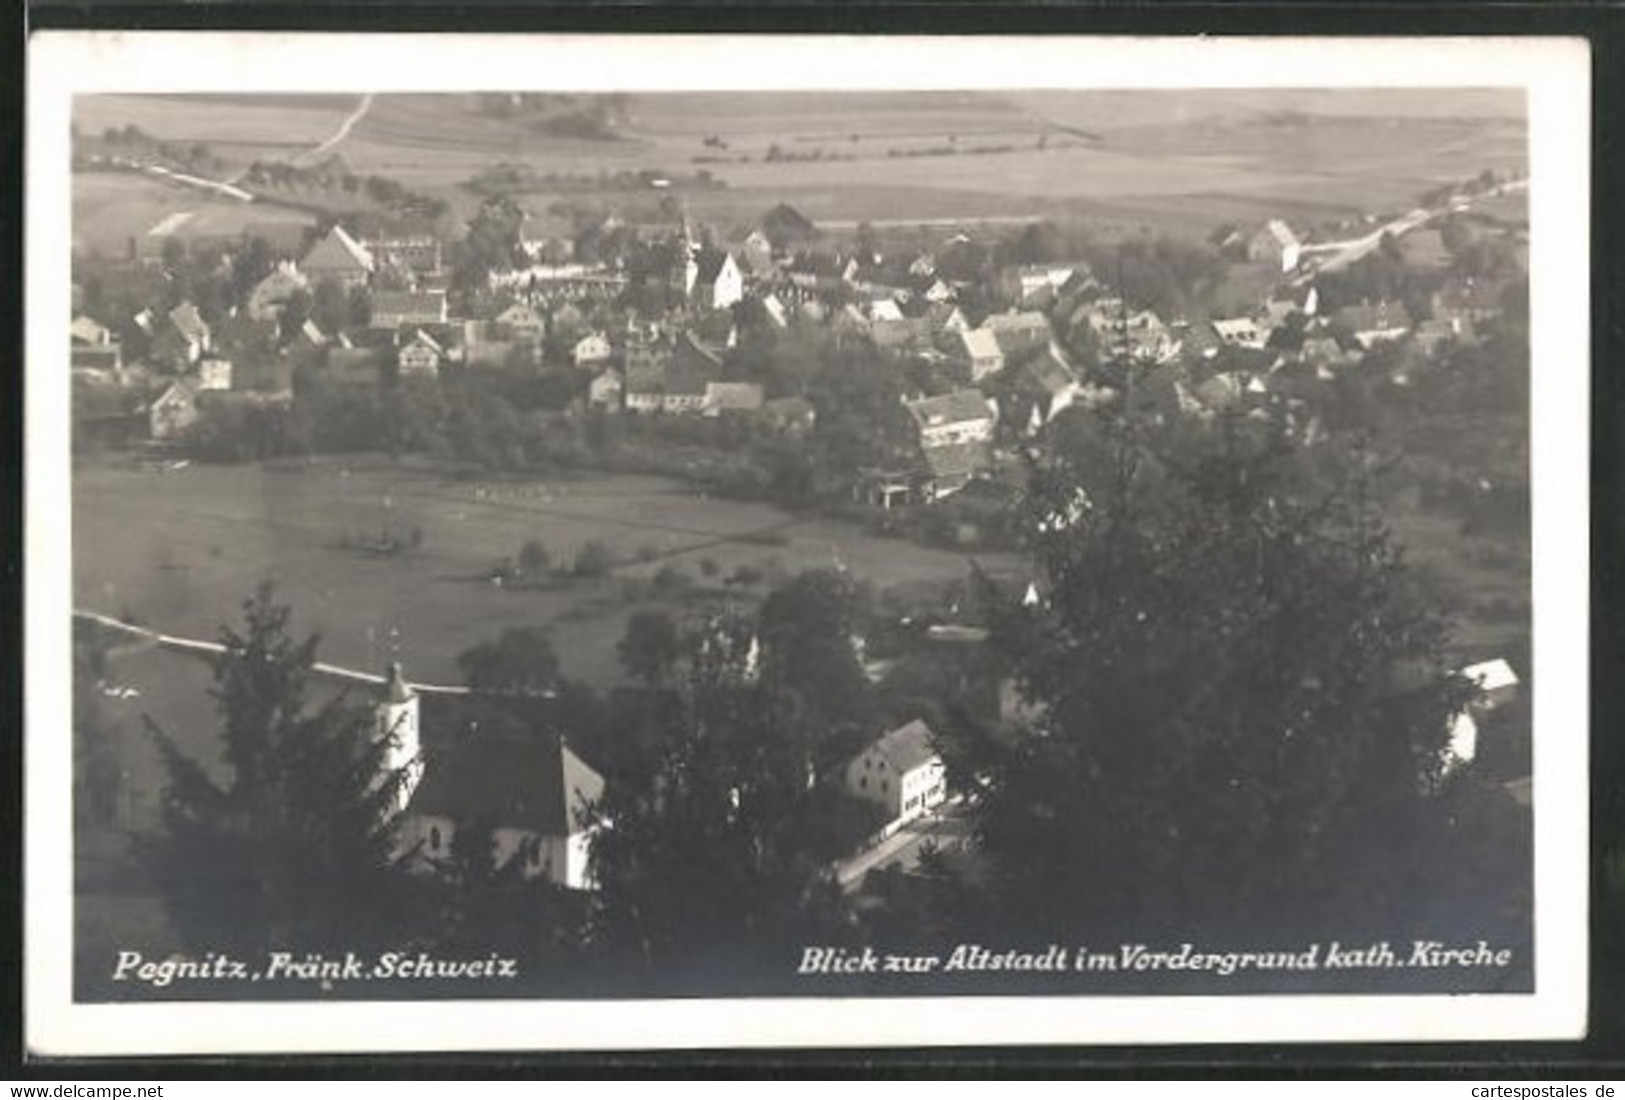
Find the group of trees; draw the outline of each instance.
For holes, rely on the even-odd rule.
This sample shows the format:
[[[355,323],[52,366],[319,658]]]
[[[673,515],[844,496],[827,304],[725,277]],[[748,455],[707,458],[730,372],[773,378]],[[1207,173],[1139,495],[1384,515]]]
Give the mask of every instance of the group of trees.
[[[721,612],[680,621],[650,610],[630,620],[619,654],[641,690],[602,698],[565,680],[546,632],[516,629],[460,658],[468,684],[535,736],[563,729],[610,777],[591,851],[598,890],[578,908],[537,887],[507,886],[484,856],[454,853],[449,929],[476,943],[493,896],[552,915],[547,950],[592,957],[638,988],[747,989],[774,985],[794,944],[907,933],[901,915],[914,913],[922,936],[978,929],[1013,937],[1119,933],[1188,935],[1405,925],[1419,898],[1484,900],[1496,918],[1523,911],[1527,867],[1500,866],[1475,886],[1448,869],[1465,839],[1451,823],[1490,813],[1442,770],[1447,723],[1471,690],[1446,669],[1447,622],[1394,547],[1372,505],[1361,451],[1295,452],[1272,425],[1246,419],[1203,428],[1149,429],[1117,415],[1066,416],[1051,458],[1034,467],[1023,516],[1043,597],[1037,605],[981,581],[998,665],[1030,704],[1025,726],[996,732],[963,710],[943,709],[939,745],[974,827],[982,873],[967,878],[933,855],[922,879],[888,879],[868,917],[854,915],[828,873],[864,819],[830,779],[877,728],[881,715],[852,645],[866,618],[867,599],[844,573],[809,572],[773,592],[755,615]],[[365,937],[379,905],[401,896],[392,884],[376,745],[340,705],[307,709],[303,691],[315,644],[291,641],[286,614],[263,592],[248,604],[246,629],[226,633],[219,692],[228,781],[213,779],[161,737],[171,774],[163,830],[146,848],[180,930],[195,943],[310,946]]]

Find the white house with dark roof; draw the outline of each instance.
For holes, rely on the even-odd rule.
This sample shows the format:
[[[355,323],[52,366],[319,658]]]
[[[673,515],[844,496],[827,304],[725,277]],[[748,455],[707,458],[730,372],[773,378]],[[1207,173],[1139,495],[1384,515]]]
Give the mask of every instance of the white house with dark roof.
[[[847,791],[858,798],[878,804],[886,811],[890,829],[917,817],[942,803],[947,796],[944,764],[933,743],[934,735],[926,723],[917,719],[884,734],[846,765],[842,778]]]
[[[398,843],[420,869],[433,871],[447,862],[458,830],[478,824],[490,830],[497,866],[516,865],[525,878],[543,878],[567,889],[592,889],[588,850],[594,828],[584,821],[584,811],[603,795],[604,779],[562,740],[545,738],[517,740],[475,736],[426,753],[422,776],[398,822]]]

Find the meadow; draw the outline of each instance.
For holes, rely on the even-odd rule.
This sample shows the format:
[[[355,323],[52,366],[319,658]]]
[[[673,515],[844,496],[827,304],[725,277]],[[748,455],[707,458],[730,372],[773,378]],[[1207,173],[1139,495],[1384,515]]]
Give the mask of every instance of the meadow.
[[[178,214],[190,215],[175,228],[174,235],[183,240],[203,236],[233,236],[249,224],[272,222],[311,223],[314,219],[307,213],[261,203],[246,203],[211,197],[195,190],[130,172],[75,172],[72,191],[72,235],[74,249],[109,256],[127,256],[131,238],[143,236],[154,226]]]
[[[839,520],[783,512],[769,505],[713,498],[672,480],[625,475],[488,483],[456,481],[386,462],[336,459],[282,467],[195,467],[158,473],[108,463],[76,469],[74,500],[74,591],[77,605],[194,637],[213,638],[261,578],[273,577],[305,630],[321,632],[323,658],[353,667],[378,669],[397,651],[413,676],[432,682],[460,682],[456,654],[510,626],[551,627],[566,675],[602,685],[621,681],[615,647],[632,610],[659,602],[676,611],[713,598],[747,606],[762,596],[767,581],[806,569],[840,565],[879,587],[960,580],[969,570],[965,555],[870,536]],[[543,542],[556,561],[569,562],[591,540],[606,544],[618,563],[610,575],[511,590],[490,583],[490,571],[532,538]],[[341,544],[389,529],[401,535],[415,527],[423,533],[419,551],[377,557]],[[654,593],[649,580],[667,566],[682,571],[693,584],[682,598]],[[754,584],[724,584],[741,566],[763,574]],[[984,562],[996,571],[1011,569],[1010,561],[991,557]],[[701,578],[706,559],[716,565],[713,578]]]

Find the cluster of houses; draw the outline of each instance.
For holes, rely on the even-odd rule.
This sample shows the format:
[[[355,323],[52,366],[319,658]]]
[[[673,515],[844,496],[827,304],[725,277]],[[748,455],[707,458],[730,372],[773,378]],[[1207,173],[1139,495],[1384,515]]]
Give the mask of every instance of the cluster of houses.
[[[352,237],[342,226],[297,247],[281,232],[276,265],[215,332],[190,302],[130,319],[145,348],[139,361],[127,361],[105,318],[75,317],[71,334],[80,423],[140,424],[151,439],[178,439],[197,420],[200,401],[290,401],[292,360],[313,361],[334,385],[377,386],[387,377],[434,379],[445,367],[578,370],[581,408],[634,415],[751,418],[789,436],[814,429],[818,410],[805,393],[771,393],[737,354],[742,326],[815,328],[839,346],[861,341],[898,363],[924,364],[931,384],[904,393],[915,435],[909,457],[859,475],[852,496],[881,508],[936,501],[999,473],[1001,444],[1040,440],[1046,426],[1067,408],[1122,399],[1124,384],[1106,385],[1096,368],[1102,360],[1130,364],[1127,387],[1158,416],[1211,416],[1223,411],[1287,407],[1313,439],[1316,411],[1304,401],[1305,379],[1328,380],[1384,343],[1427,355],[1449,340],[1467,345],[1499,310],[1501,283],[1443,278],[1426,318],[1413,318],[1400,301],[1371,301],[1322,310],[1312,284],[1281,278],[1271,296],[1229,316],[1169,316],[1127,304],[1082,260],[996,266],[987,247],[959,232],[939,244],[882,257],[871,249],[825,247],[812,223],[782,203],[727,247],[689,222],[644,228],[642,260],[578,256],[570,222],[552,215],[528,216],[520,223],[513,261],[487,273],[485,291],[460,300],[469,317],[454,312],[441,242],[430,236]],[[1292,273],[1303,261],[1304,245],[1291,227],[1277,219],[1231,234],[1224,245],[1271,272]],[[289,304],[326,283],[366,300],[366,319],[328,332],[308,316],[296,328],[284,322]],[[1424,242],[1404,253],[1426,268],[1440,259]],[[1399,356],[1395,380],[1403,384],[1407,356]]]

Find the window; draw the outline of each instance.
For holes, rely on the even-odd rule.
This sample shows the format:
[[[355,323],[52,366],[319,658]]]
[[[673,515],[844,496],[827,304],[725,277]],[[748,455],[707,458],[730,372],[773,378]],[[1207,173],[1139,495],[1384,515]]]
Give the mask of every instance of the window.
[[[889,789],[889,781],[885,779],[881,779],[881,789],[883,793]]]
[[[865,776],[860,778],[860,788],[866,790],[868,786],[868,780],[867,776]]]
[[[439,851],[441,846],[442,839],[440,829],[436,826],[431,826],[429,833],[429,846],[432,851]]]

